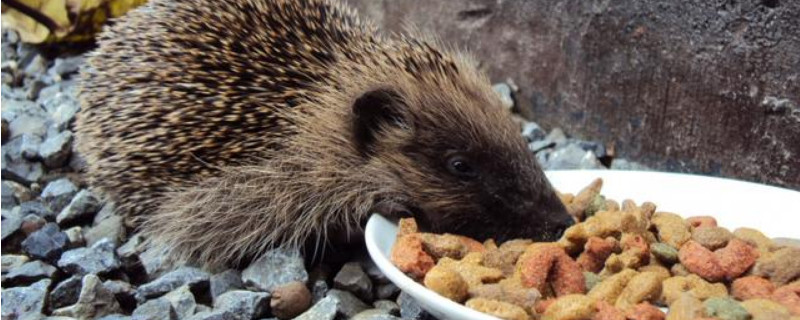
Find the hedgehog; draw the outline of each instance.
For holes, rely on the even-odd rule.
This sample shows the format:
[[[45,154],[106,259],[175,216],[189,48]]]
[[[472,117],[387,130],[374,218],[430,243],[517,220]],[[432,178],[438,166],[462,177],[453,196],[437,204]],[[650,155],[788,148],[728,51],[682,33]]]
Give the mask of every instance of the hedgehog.
[[[277,247],[316,248],[352,240],[374,212],[390,218],[413,217],[427,230],[500,240],[521,237],[553,241],[573,222],[519,132],[519,128],[472,57],[417,31],[382,35],[371,23],[360,20],[352,9],[334,0],[151,0],[104,30],[81,72],[80,102],[82,107],[76,122],[77,149],[86,161],[86,175],[92,188],[116,204],[116,210],[152,244],[163,248],[173,258],[213,267],[236,265]]]

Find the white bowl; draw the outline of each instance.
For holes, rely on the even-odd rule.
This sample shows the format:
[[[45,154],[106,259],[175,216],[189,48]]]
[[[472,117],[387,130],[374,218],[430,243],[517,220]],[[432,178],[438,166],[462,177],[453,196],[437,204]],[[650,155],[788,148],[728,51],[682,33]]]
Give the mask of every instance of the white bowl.
[[[758,184],[727,179],[682,174],[629,171],[589,170],[548,171],[546,174],[556,189],[565,192],[576,193],[597,177],[604,179],[602,192],[606,197],[620,201],[630,198],[638,203],[645,201],[653,201],[660,211],[670,211],[684,216],[707,215],[714,216],[721,226],[731,229],[747,226],[760,230],[770,237],[800,238],[800,192]],[[475,311],[436,294],[405,275],[390,262],[389,255],[397,232],[395,223],[375,214],[368,221],[365,232],[367,248],[371,257],[383,273],[403,291],[411,296],[428,312],[440,319],[476,320],[497,318]]]

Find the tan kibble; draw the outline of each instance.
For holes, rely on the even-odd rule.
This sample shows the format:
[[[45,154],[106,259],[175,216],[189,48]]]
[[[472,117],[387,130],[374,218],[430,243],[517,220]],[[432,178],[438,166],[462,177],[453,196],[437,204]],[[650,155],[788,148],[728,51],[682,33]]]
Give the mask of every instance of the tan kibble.
[[[502,319],[509,320],[527,320],[531,318],[524,309],[516,305],[506,302],[481,298],[474,298],[466,301],[466,306],[472,309],[495,316]]]
[[[435,292],[449,299],[460,303],[464,301],[468,296],[469,287],[467,283],[458,272],[447,266],[437,265],[430,270],[425,276],[424,281],[425,286]]]
[[[683,244],[691,238],[691,234],[687,225],[683,219],[677,214],[665,212],[656,212],[651,219],[651,223],[657,228],[660,241],[668,244],[676,248],[680,248]]]
[[[549,305],[540,320],[583,320],[591,318],[596,310],[595,305],[595,299],[585,295],[574,294],[560,297],[551,304]]]

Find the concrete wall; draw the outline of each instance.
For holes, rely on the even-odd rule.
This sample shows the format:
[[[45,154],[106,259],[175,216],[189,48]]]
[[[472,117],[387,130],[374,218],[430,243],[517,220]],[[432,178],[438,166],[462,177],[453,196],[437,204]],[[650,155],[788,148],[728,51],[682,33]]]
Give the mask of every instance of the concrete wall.
[[[401,31],[406,23],[436,35],[446,42],[473,51],[494,82],[512,78],[522,90],[516,98],[521,113],[547,127],[560,126],[573,135],[602,140],[619,154],[660,169],[726,176],[800,189],[800,0],[662,1],[570,0],[348,0],[360,12],[385,30]]]

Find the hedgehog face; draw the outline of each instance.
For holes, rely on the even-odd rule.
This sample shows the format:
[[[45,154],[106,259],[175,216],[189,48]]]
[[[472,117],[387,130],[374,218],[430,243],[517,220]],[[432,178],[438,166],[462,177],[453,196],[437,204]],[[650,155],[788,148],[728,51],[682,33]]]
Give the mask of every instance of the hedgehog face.
[[[354,129],[357,148],[373,162],[380,162],[379,166],[394,173],[396,184],[405,186],[402,199],[393,200],[391,208],[381,207],[379,213],[391,215],[406,211],[413,215],[421,226],[435,232],[447,232],[465,235],[479,239],[493,238],[499,241],[516,238],[532,238],[538,241],[554,241],[573,222],[520,135],[517,127],[496,103],[493,95],[468,94],[447,96],[433,95],[417,95],[412,97],[390,90],[376,90],[364,95],[354,106],[356,120]]]

